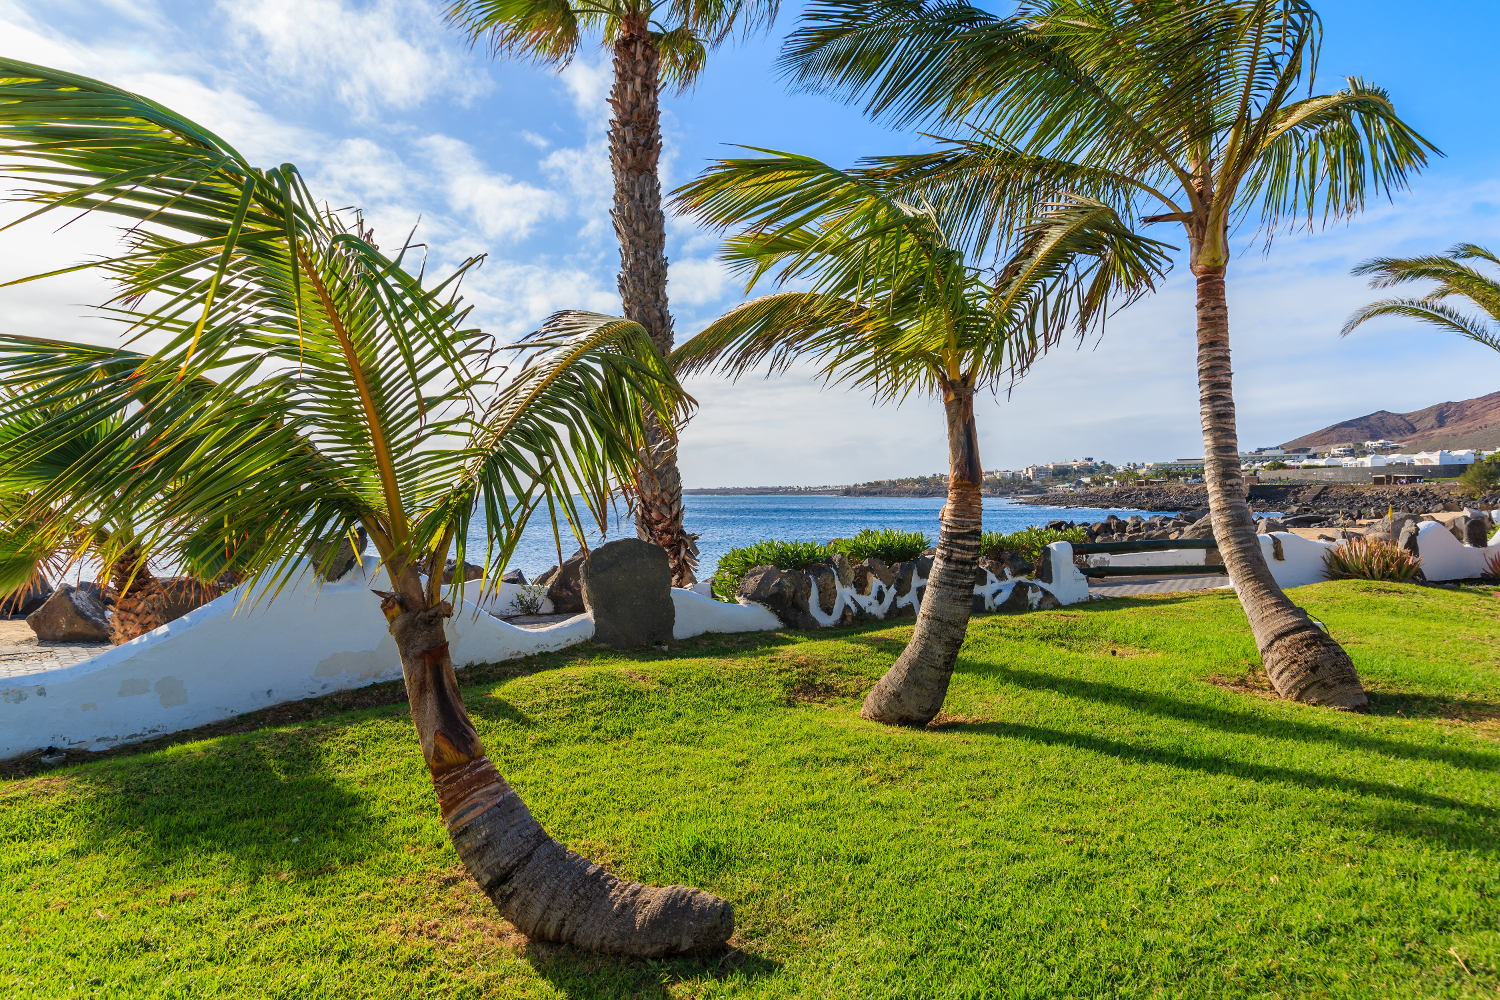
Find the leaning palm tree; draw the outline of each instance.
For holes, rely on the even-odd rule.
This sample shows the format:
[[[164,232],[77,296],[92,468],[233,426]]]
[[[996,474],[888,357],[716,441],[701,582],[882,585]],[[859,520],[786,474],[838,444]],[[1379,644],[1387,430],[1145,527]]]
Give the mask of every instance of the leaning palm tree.
[[[929,153],[883,161],[911,198],[924,195],[943,207],[944,223],[980,244],[1005,238],[1059,190],[1076,190],[1150,223],[1181,223],[1197,288],[1197,355],[1208,490],[1214,530],[1272,683],[1283,697],[1344,708],[1359,708],[1368,702],[1348,654],[1277,588],[1257,540],[1240,470],[1231,374],[1225,283],[1236,226],[1254,220],[1268,236],[1281,227],[1349,217],[1362,209],[1367,197],[1401,188],[1435,148],[1399,118],[1386,92],[1355,77],[1339,92],[1311,93],[1322,35],[1320,19],[1307,0],[1024,0],[1006,17],[957,0],[817,0],[785,47],[784,64],[798,86],[837,92],[887,123],[962,131]]]
[[[666,237],[658,167],[662,144],[658,93],[665,84],[689,91],[702,73],[708,52],[737,30],[746,33],[773,23],[780,0],[604,0],[583,3],[549,0],[450,0],[446,17],[474,42],[485,42],[495,53],[563,67],[575,56],[583,33],[596,31],[615,53],[609,136],[614,188],[612,217],[621,248],[618,284],[625,316],[643,326],[664,356],[673,351],[674,335],[667,293]],[[681,478],[677,466],[676,435],[647,415],[647,442],[637,467],[636,523],[639,536],[667,550],[675,586],[689,587],[696,581],[697,539],[684,528]]]
[[[112,517],[136,497],[153,497],[135,530],[206,578],[232,564],[265,594],[292,581],[308,544],[363,527],[373,541],[390,584],[381,604],[399,655],[418,739],[456,852],[501,912],[529,936],[606,951],[653,956],[721,943],[734,929],[728,903],[698,890],[623,882],[551,839],[490,761],[460,699],[444,623],[455,612],[439,583],[450,545],[462,549],[474,514],[482,511],[489,563],[503,563],[531,512],[545,499],[577,520],[581,506],[603,521],[613,487],[627,477],[644,438],[643,412],[671,420],[688,404],[644,329],[625,319],[566,313],[517,346],[517,361],[508,369],[490,338],[469,324],[456,284],[471,262],[431,285],[406,269],[408,251],[382,253],[359,222],[317,206],[294,166],[260,170],[206,129],[147,99],[89,79],[12,61],[0,62],[0,165],[26,180],[36,212],[102,212],[132,222],[127,252],[98,263],[122,286],[113,308],[143,351],[11,338],[0,341],[0,380],[14,389],[14,409],[45,403],[56,411],[17,458],[47,453],[103,420],[116,419],[112,431],[37,492],[36,504]]]
[[[826,380],[870,390],[877,400],[899,402],[915,394],[941,398],[946,413],[949,475],[937,549],[911,642],[864,701],[862,716],[885,723],[926,725],[941,709],[970,615],[982,530],[981,470],[974,395],[1018,377],[1072,325],[1081,335],[1104,317],[1116,295],[1132,298],[1148,290],[1163,261],[1160,245],[1131,234],[1110,208],[1092,200],[1073,197],[1051,207],[1025,231],[1016,252],[995,271],[972,267],[928,208],[900,201],[877,171],[841,171],[808,157],[777,155],[721,161],[676,193],[681,206],[714,227],[744,227],[727,241],[724,257],[747,278],[747,289],[773,270],[778,283],[811,282],[812,290],[779,292],[752,300],[727,313],[676,351],[671,359],[679,374],[717,367],[736,378],[766,361],[773,373],[803,359],[818,363]]]
[[[1473,244],[1459,244],[1450,249],[1447,256],[1432,255],[1413,258],[1373,258],[1353,268],[1354,275],[1370,276],[1371,287],[1379,289],[1417,281],[1434,281],[1438,286],[1423,296],[1386,298],[1361,307],[1344,324],[1340,335],[1346,336],[1363,323],[1380,316],[1397,316],[1418,320],[1460,335],[1500,352],[1500,281],[1466,262],[1475,259],[1500,267],[1500,258],[1486,248]],[[1455,306],[1451,299],[1468,299],[1487,315],[1475,315]]]

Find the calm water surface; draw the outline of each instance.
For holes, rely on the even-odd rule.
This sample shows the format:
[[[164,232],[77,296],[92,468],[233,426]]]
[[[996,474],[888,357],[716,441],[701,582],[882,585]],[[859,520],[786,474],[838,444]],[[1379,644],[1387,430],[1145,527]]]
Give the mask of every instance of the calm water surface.
[[[850,497],[790,494],[768,495],[687,496],[685,522],[689,531],[700,533],[700,578],[707,579],[725,551],[763,539],[824,541],[851,535],[863,528],[892,528],[921,531],[936,541],[943,498]],[[1111,512],[1123,517],[1150,512],[1119,508],[1068,508],[1017,504],[1001,498],[984,499],[984,529],[1008,532],[1058,519],[1082,522],[1101,520]],[[530,579],[557,562],[557,547],[545,511],[530,525],[510,564],[523,570]],[[619,517],[610,529],[609,538],[634,537],[634,523]],[[469,562],[482,562],[483,535],[471,532]],[[568,556],[578,547],[563,525],[563,554]],[[596,527],[587,534],[591,547],[602,541]]]

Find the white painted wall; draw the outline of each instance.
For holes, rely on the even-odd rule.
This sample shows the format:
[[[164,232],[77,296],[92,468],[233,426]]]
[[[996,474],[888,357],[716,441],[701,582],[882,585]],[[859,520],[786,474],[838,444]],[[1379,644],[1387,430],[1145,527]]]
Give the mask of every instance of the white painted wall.
[[[684,639],[710,632],[729,633],[776,629],[782,626],[776,615],[763,605],[752,603],[728,604],[688,589],[672,588],[675,616],[673,638]]]
[[[275,704],[401,677],[399,659],[371,586],[389,589],[382,573],[376,580],[375,559],[367,557],[367,568],[357,567],[342,580],[315,588],[313,575],[305,571],[272,600],[246,601],[244,586],[150,633],[77,664],[0,682],[0,755],[8,757],[49,745],[78,749],[99,749],[218,721]],[[498,661],[566,647],[591,638],[593,619],[585,614],[540,630],[520,629],[464,604],[447,625],[455,665]]]

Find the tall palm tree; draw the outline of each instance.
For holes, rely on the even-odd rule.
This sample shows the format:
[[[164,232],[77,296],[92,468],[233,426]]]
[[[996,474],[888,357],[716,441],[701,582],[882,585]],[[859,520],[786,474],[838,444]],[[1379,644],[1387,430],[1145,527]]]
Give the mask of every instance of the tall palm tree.
[[[901,401],[915,394],[941,398],[945,409],[949,458],[948,490],[935,557],[910,644],[864,701],[862,716],[884,723],[926,725],[941,709],[970,615],[982,530],[981,472],[974,395],[1022,375],[1032,361],[1075,325],[1080,335],[1104,317],[1115,294],[1131,298],[1148,290],[1164,259],[1159,244],[1132,235],[1108,206],[1080,197],[1053,206],[1026,230],[1015,253],[996,270],[973,267],[927,208],[897,198],[880,165],[844,171],[807,157],[776,154],[763,158],[722,160],[676,193],[680,205],[714,227],[744,227],[726,242],[725,258],[747,278],[747,289],[773,270],[778,283],[810,281],[811,291],[784,291],[755,299],[729,312],[677,350],[671,361],[680,374],[718,367],[736,378],[766,361],[774,372],[804,358],[820,365],[824,379],[869,389],[878,400]]]
[[[1386,92],[1352,76],[1339,92],[1312,94],[1322,32],[1320,19],[1307,0],[1022,0],[1010,16],[998,16],[958,0],[817,0],[785,48],[784,65],[797,85],[864,101],[869,114],[888,123],[959,131],[934,152],[889,160],[911,198],[926,193],[953,231],[1000,243],[1059,190],[1076,190],[1150,223],[1179,223],[1186,233],[1197,290],[1197,358],[1208,489],[1216,538],[1240,597],[1269,676],[1282,697],[1344,708],[1359,708],[1368,702],[1349,656],[1276,586],[1256,538],[1240,469],[1232,385],[1225,283],[1236,226],[1252,220],[1264,231],[1348,217],[1361,210],[1368,196],[1402,188],[1435,148],[1399,118]]]
[[[1398,316],[1416,319],[1455,333],[1500,352],[1500,281],[1465,262],[1478,259],[1500,268],[1500,258],[1486,248],[1473,244],[1459,244],[1450,249],[1447,256],[1432,255],[1412,258],[1379,257],[1363,262],[1353,269],[1354,275],[1369,276],[1371,288],[1387,288],[1414,281],[1434,281],[1438,286],[1421,297],[1397,297],[1380,300],[1361,307],[1344,324],[1340,334],[1346,336],[1368,320],[1382,316]],[[1454,298],[1467,299],[1482,310],[1486,317],[1465,312],[1449,301]]]
[[[470,263],[432,285],[375,246],[360,222],[318,207],[293,165],[262,171],[209,131],[152,101],[90,79],[0,59],[0,170],[27,178],[36,212],[100,212],[135,222],[127,252],[99,263],[121,286],[112,311],[157,350],[136,352],[10,337],[0,340],[0,376],[18,410],[44,403],[59,411],[31,440],[30,455],[50,452],[106,418],[118,427],[36,493],[66,515],[94,508],[103,517],[126,513],[130,497],[153,497],[136,529],[208,578],[229,562],[272,591],[300,572],[297,557],[311,542],[363,527],[372,539],[390,583],[381,603],[400,658],[418,739],[456,852],[503,915],[532,937],[612,952],[657,955],[721,943],[733,932],[732,909],[718,897],[680,886],[658,889],[620,880],[551,839],[491,763],[462,704],[443,623],[455,610],[442,593],[442,570],[451,544],[462,550],[475,510],[483,511],[490,572],[507,557],[531,512],[544,500],[578,519],[576,493],[602,522],[613,486],[627,480],[644,437],[643,411],[671,420],[689,403],[643,329],[631,321],[582,313],[561,314],[517,347],[518,363],[507,370],[490,338],[471,325],[455,288]]]
[[[583,3],[549,0],[451,0],[446,17],[476,42],[486,42],[496,55],[512,56],[563,67],[575,56],[583,33],[596,31],[614,52],[609,139],[614,186],[612,216],[620,247],[619,287],[625,316],[644,327],[664,357],[674,349],[673,323],[668,303],[665,228],[658,167],[662,144],[658,93],[665,84],[690,91],[705,66],[707,54],[738,29],[742,34],[772,25],[780,0],[599,0]],[[637,471],[636,527],[640,537],[661,545],[668,552],[675,586],[688,587],[696,581],[697,539],[685,531],[675,435],[647,415],[648,438]]]

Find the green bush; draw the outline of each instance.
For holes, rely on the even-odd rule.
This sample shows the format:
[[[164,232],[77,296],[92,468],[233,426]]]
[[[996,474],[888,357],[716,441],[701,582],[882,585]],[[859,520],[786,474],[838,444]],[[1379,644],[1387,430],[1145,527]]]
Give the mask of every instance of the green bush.
[[[1006,534],[996,531],[983,532],[981,543],[981,554],[997,560],[1005,549],[1019,552],[1027,561],[1034,564],[1039,560],[1042,548],[1053,542],[1060,541],[1079,543],[1087,540],[1083,528],[1061,529],[1051,529],[1033,526]]]
[[[716,597],[732,601],[744,574],[757,565],[771,565],[788,570],[803,569],[822,560],[834,552],[842,552],[853,564],[874,556],[889,564],[914,560],[932,544],[929,537],[919,532],[866,528],[850,538],[835,539],[825,544],[809,541],[785,541],[763,540],[744,547],[732,549],[720,559],[713,577],[713,591]]]
[[[1356,579],[1401,582],[1411,582],[1420,571],[1421,559],[1389,542],[1354,537],[1325,555],[1325,575],[1330,579]]]
[[[1491,490],[1500,484],[1500,463],[1487,459],[1472,465],[1458,478],[1458,482],[1466,488],[1478,490]]]
[[[914,560],[933,544],[930,538],[920,532],[885,529],[876,530],[867,528],[860,531],[851,538],[835,539],[828,544],[828,550],[842,552],[853,564],[872,557],[878,558],[888,564]]]
[[[803,569],[825,558],[828,553],[827,546],[819,542],[798,540],[786,541],[762,540],[747,546],[729,550],[719,560],[712,581],[713,591],[716,596],[732,601],[743,575],[756,566],[772,565],[782,569]]]

